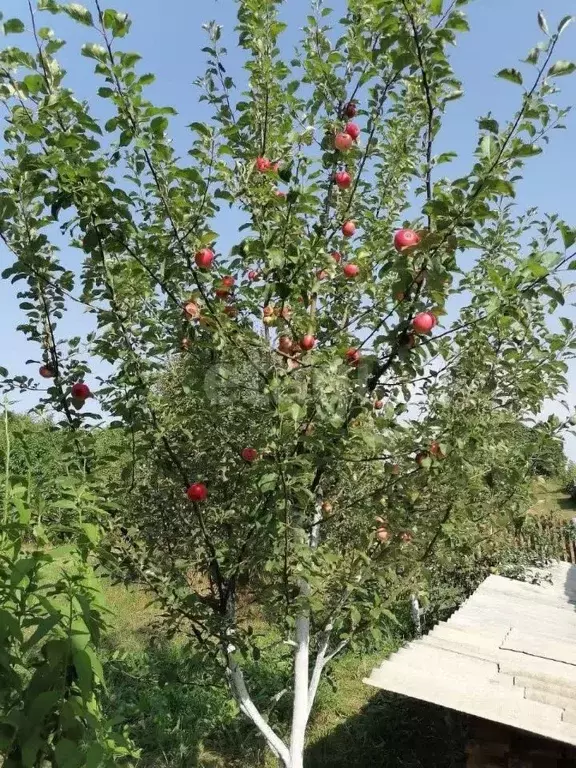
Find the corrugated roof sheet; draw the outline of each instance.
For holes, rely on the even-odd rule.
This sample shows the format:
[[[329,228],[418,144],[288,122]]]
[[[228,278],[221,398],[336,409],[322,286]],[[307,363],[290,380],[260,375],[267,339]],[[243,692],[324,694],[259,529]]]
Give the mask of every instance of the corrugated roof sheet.
[[[556,562],[546,573],[551,574],[551,582],[531,584],[497,576],[489,576],[468,600],[448,620],[437,625],[429,634],[409,644],[373,670],[366,682],[373,686],[510,726],[576,746],[576,566]]]

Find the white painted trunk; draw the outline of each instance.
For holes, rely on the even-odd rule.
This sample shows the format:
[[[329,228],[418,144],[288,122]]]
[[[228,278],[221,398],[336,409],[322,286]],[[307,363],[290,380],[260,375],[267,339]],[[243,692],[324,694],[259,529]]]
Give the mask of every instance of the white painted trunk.
[[[233,656],[234,647],[230,646],[227,657],[231,688],[241,710],[254,724],[263,736],[271,750],[281,761],[285,768],[293,768],[290,753],[287,747],[266,721],[253,702],[248,692],[242,671]]]
[[[292,727],[290,749],[290,768],[303,768],[303,764],[306,728],[308,719],[309,647],[310,622],[308,611],[306,608],[304,613],[296,619],[296,646],[294,665],[294,693]],[[301,586],[301,594],[307,596],[308,592],[308,586],[304,581]]]

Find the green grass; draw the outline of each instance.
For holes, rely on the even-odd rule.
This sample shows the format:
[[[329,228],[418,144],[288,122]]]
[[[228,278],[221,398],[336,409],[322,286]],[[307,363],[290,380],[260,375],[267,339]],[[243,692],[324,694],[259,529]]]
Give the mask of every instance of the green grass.
[[[108,638],[110,660],[106,664],[110,695],[109,712],[123,718],[142,753],[140,768],[271,768],[276,765],[249,723],[239,715],[222,682],[214,677],[205,661],[182,643],[163,639],[154,623],[155,614],[143,592],[119,586],[104,586],[108,604],[114,615],[114,625]],[[378,692],[363,683],[363,679],[396,646],[390,645],[376,652],[348,655],[333,665],[329,679],[321,687],[309,730],[307,768],[361,768],[385,766],[389,768],[459,768],[464,765],[462,724],[454,723],[438,708]],[[282,686],[287,662],[278,661],[266,667],[254,664],[247,672],[247,678],[266,694],[257,702],[263,707]],[[286,729],[290,702],[287,696],[269,717],[278,729]]]
[[[109,660],[106,665],[110,693],[109,712],[123,718],[141,752],[140,768],[275,768],[277,764],[268,753],[251,725],[240,716],[221,679],[217,679],[205,660],[186,647],[182,639],[168,641],[154,621],[158,615],[142,590],[104,583],[104,591],[114,618],[107,640]],[[395,648],[392,644],[375,651],[347,655],[335,663],[320,690],[309,728],[306,768],[453,768],[463,768],[466,727],[463,719],[432,705],[376,691],[362,681]],[[555,515],[567,520],[576,513],[576,505],[556,482],[534,483],[534,515]],[[247,672],[248,681],[264,693],[257,703],[265,710],[271,698],[283,685],[287,662],[279,658],[267,666],[254,664]],[[290,702],[287,697],[277,705],[269,718],[279,730],[286,729]]]
[[[534,481],[533,488],[534,502],[530,511],[534,514],[540,516],[557,516],[563,520],[569,520],[576,515],[576,501],[565,491],[562,483],[552,479],[542,479],[542,481]]]

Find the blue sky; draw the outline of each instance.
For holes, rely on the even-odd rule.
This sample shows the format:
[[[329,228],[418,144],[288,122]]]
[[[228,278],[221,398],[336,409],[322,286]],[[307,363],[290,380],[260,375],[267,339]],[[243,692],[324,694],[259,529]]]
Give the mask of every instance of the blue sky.
[[[454,149],[460,155],[453,172],[467,168],[476,142],[476,118],[491,109],[497,119],[505,119],[517,107],[520,88],[493,76],[504,67],[514,66],[542,36],[536,20],[538,9],[543,8],[552,31],[563,16],[576,12],[574,0],[477,0],[467,8],[472,31],[461,37],[459,46],[452,51],[453,67],[464,82],[465,96],[451,105],[449,117],[440,137],[438,150]],[[207,43],[201,24],[213,19],[224,25],[224,38],[229,50],[229,70],[234,74],[241,64],[234,47],[235,0],[119,0],[113,6],[129,13],[133,20],[132,35],[121,42],[123,48],[140,52],[142,71],[155,72],[157,79],[149,94],[156,103],[175,106],[180,111],[174,126],[173,136],[177,147],[185,147],[188,142],[186,123],[206,118],[205,106],[198,103],[193,81],[204,70],[204,56],[200,49]],[[548,212],[557,212],[571,224],[576,225],[574,182],[576,175],[576,113],[568,118],[568,131],[555,131],[552,143],[544,154],[530,161],[517,196],[518,207],[537,206]],[[93,93],[92,62],[79,56],[80,45],[91,38],[91,31],[64,19],[43,14],[42,24],[56,27],[57,34],[69,41],[60,58],[69,75],[68,82],[82,98]],[[36,348],[27,348],[23,337],[13,329],[20,320],[14,288],[10,283],[0,282],[0,309],[3,328],[3,342],[0,363],[14,373],[35,374],[35,367],[25,366],[23,361],[38,354]],[[310,5],[310,0],[288,0],[283,7],[283,14],[292,27],[285,43],[290,44],[298,38],[298,19],[304,19]],[[558,80],[563,92],[557,101],[565,104],[576,104],[576,75]],[[567,29],[559,48],[559,58],[568,58],[576,49],[576,25]],[[21,0],[2,0],[3,17],[24,16],[26,4]],[[572,458],[576,460],[576,439],[568,438],[567,449]],[[574,385],[569,397],[576,407],[576,369],[572,369]],[[88,319],[73,316],[74,325],[88,328]],[[344,0],[333,0],[329,5],[339,11],[344,7]],[[0,264],[4,267],[10,257],[0,249]],[[29,395],[22,404],[32,404]]]

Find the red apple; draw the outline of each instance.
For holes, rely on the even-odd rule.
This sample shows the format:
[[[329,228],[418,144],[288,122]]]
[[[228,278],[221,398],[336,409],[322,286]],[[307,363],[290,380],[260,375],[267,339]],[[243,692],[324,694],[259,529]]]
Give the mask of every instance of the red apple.
[[[356,227],[353,221],[349,220],[343,224],[342,229],[342,234],[346,237],[352,237],[355,233]]]
[[[359,275],[360,269],[357,264],[349,263],[343,266],[343,271],[344,275],[348,278],[354,278]]]
[[[241,455],[242,459],[247,462],[250,463],[254,462],[258,457],[258,452],[255,448],[247,447],[241,450]]]
[[[374,409],[379,410],[381,410],[384,406],[384,401],[382,400],[376,400],[374,403]]]
[[[271,161],[264,157],[258,157],[255,162],[255,166],[258,171],[262,173],[270,171],[272,167]]]
[[[189,486],[186,493],[189,499],[194,502],[200,502],[204,501],[207,497],[208,493],[205,483],[198,482]]]
[[[433,440],[429,447],[430,454],[439,459],[445,458],[445,454],[443,452],[439,442],[435,440]]]
[[[376,536],[377,538],[381,543],[385,543],[389,540],[390,534],[387,528],[383,527],[379,527],[376,532]]]
[[[193,301],[188,301],[184,307],[184,311],[187,316],[191,319],[198,319],[200,315],[200,309],[198,305]]]
[[[340,171],[334,174],[334,180],[337,186],[341,189],[349,189],[352,180],[351,175],[346,171]]]
[[[359,364],[361,357],[360,351],[354,348],[350,348],[346,351],[345,356],[347,361],[350,365],[355,366]]]
[[[415,231],[408,229],[402,229],[395,233],[394,242],[394,246],[397,251],[401,251],[405,248],[417,245],[420,241],[420,236]]]
[[[412,321],[412,325],[415,331],[420,334],[425,334],[430,332],[436,323],[434,315],[430,312],[424,312],[416,314]]]
[[[328,501],[324,501],[321,506],[322,512],[325,514],[330,514],[333,510],[333,505]]]
[[[316,276],[318,280],[322,280],[326,279],[329,275],[328,274],[325,270],[318,270],[316,274]]]
[[[336,263],[339,263],[342,259],[342,254],[337,251],[332,251],[331,254],[331,256]]]
[[[278,345],[278,350],[285,354],[291,354],[293,350],[293,344],[291,338],[285,335],[279,336]]]
[[[54,378],[55,374],[53,368],[49,365],[42,365],[39,369],[39,373],[41,377],[47,379]]]
[[[309,351],[313,349],[315,345],[316,341],[315,337],[311,334],[305,334],[301,339],[299,343],[301,348],[305,351]]]
[[[189,351],[191,347],[191,342],[189,338],[186,337],[181,340],[181,349],[184,351]]]
[[[79,400],[85,400],[91,396],[91,393],[88,385],[83,382],[78,382],[72,385],[71,392],[73,398]]]
[[[352,122],[351,122],[346,125],[345,129],[345,133],[350,136],[354,140],[356,140],[360,134],[360,129],[358,125]]]
[[[405,293],[400,291],[396,293],[395,292],[394,297],[395,301],[399,303],[403,302],[405,298]]]
[[[280,162],[279,163],[278,161],[271,164],[271,170],[277,173],[279,173],[278,172],[280,168]]]
[[[215,257],[213,251],[207,248],[203,248],[195,254],[195,261],[197,266],[203,269],[208,269],[211,267]]]
[[[222,286],[229,288],[233,287],[235,283],[235,279],[232,275],[227,275],[222,278],[221,282]]]
[[[215,294],[218,299],[223,300],[221,299],[226,299],[229,295],[229,289],[227,288],[220,287],[215,290]]]
[[[259,279],[259,275],[258,271],[254,270],[250,270],[247,275],[248,279],[251,281],[255,281]]]
[[[399,475],[401,470],[400,465],[396,463],[395,463],[391,465],[391,474],[394,475]]]
[[[263,309],[263,317],[272,317],[274,314],[274,307],[270,305],[266,305]]]
[[[343,152],[348,150],[352,147],[353,143],[353,139],[347,132],[341,132],[337,133],[334,139],[334,145],[336,149]]]
[[[228,316],[232,318],[236,317],[238,314],[238,307],[234,305],[228,305],[224,307],[224,313]]]
[[[286,199],[287,195],[285,191],[280,190],[276,190],[275,192],[275,196],[279,199]]]
[[[352,118],[356,116],[357,112],[357,105],[352,101],[346,105],[345,110],[345,115],[350,118]]]
[[[287,321],[291,320],[292,314],[292,310],[290,305],[284,305],[281,309],[276,311],[276,315]]]

